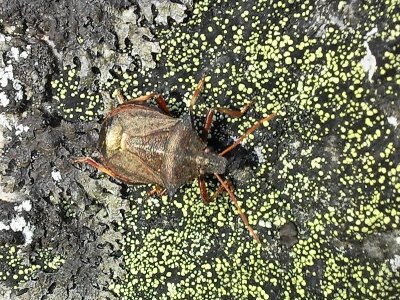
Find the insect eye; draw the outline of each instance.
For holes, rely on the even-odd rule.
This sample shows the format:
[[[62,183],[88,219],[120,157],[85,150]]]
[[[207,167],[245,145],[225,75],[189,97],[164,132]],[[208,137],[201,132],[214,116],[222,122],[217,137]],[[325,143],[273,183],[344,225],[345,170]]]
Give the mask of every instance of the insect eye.
[[[212,153],[214,151],[213,148],[208,146],[208,147],[205,148],[204,152],[207,153]]]

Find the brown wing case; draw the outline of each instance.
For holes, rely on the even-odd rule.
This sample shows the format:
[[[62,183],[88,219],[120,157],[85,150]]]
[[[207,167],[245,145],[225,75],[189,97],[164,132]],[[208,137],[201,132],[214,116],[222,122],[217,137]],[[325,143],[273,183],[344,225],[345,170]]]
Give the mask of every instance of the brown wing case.
[[[169,139],[169,133],[174,126],[181,121],[166,115],[154,108],[145,105],[129,104],[120,107],[111,112],[104,121],[100,135],[100,150],[104,158],[104,162],[106,166],[117,174],[119,179],[129,183],[156,183],[163,185],[162,177],[160,171],[164,158],[167,144]]]

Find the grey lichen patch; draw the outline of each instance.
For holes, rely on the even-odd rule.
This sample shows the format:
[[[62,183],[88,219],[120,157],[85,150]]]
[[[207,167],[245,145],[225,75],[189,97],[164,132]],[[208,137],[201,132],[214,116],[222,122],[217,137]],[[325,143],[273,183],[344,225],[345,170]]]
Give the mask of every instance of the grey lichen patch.
[[[148,22],[153,23],[153,14],[152,8],[155,8],[157,11],[157,15],[154,20],[157,24],[168,25],[168,18],[172,18],[174,20],[178,23],[181,23],[186,16],[185,12],[187,9],[186,5],[192,5],[192,1],[185,1],[190,3],[185,4],[175,3],[169,0],[138,0],[138,4],[140,8],[142,13]]]
[[[64,66],[73,65],[76,59],[80,60],[81,68],[81,76],[86,88],[94,88],[94,80],[99,77],[103,83],[110,78],[109,70],[116,66],[124,69],[133,68],[139,61],[144,68],[155,68],[155,63],[151,54],[159,53],[159,47],[148,27],[144,27],[138,24],[141,16],[134,13],[140,5],[139,12],[143,12],[143,17],[152,23],[153,18],[151,7],[155,4],[159,12],[155,19],[157,23],[166,25],[169,17],[180,23],[186,15],[187,5],[192,3],[181,4],[168,1],[140,1],[133,5],[128,1],[114,1],[93,0],[88,2],[71,1],[56,3],[48,3],[44,1],[24,1],[16,3],[11,2],[0,9],[0,19],[7,31],[15,36],[21,36],[28,40],[46,44],[52,51],[52,55]],[[49,67],[54,67],[47,63],[43,63],[36,66]],[[93,72],[94,68],[99,70],[100,76],[97,72]],[[126,43],[130,44],[129,49],[126,49]],[[46,14],[41,10],[46,9]],[[28,30],[23,26],[29,26]]]
[[[131,43],[130,49],[126,49],[130,52],[130,55],[134,57],[135,55],[139,56],[142,63],[145,68],[154,68],[155,66],[152,55],[160,52],[160,49],[157,42],[149,42],[148,40],[153,38],[153,37],[149,29],[144,27],[137,27],[136,23],[138,18],[134,12],[134,8],[128,9],[130,10],[125,10],[119,18],[120,22],[119,26],[116,27],[116,32],[118,36],[119,46],[123,51],[127,48],[125,44],[127,39],[129,39]],[[122,63],[120,64],[124,71],[131,66],[127,64]],[[105,59],[109,59],[109,57],[105,57]],[[108,69],[111,69],[111,65]]]
[[[114,229],[123,216],[123,211],[128,203],[122,200],[120,186],[104,180],[90,178],[88,173],[82,172],[73,165],[73,157],[81,153],[82,146],[89,149],[94,147],[97,135],[94,127],[81,124],[64,122],[57,114],[50,114],[45,110],[38,110],[30,105],[20,108],[23,112],[17,114],[13,100],[0,115],[7,126],[1,129],[6,138],[0,162],[2,177],[0,192],[0,279],[11,292],[11,297],[21,299],[39,299],[48,295],[55,295],[53,299],[76,299],[85,293],[90,299],[113,299],[113,293],[95,287],[109,286],[111,280],[121,281],[124,272],[119,266],[120,256],[115,251],[121,243],[122,235]],[[7,90],[7,95],[13,95],[14,90]],[[32,100],[40,103],[39,99],[33,95]],[[98,274],[94,282],[91,274]]]

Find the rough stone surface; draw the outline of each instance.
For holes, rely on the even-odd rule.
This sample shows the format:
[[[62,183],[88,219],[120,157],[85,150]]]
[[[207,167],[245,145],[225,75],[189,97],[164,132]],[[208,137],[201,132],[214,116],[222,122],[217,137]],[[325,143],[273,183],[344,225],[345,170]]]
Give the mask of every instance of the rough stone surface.
[[[0,297],[12,299],[216,299],[398,299],[400,287],[400,181],[400,109],[399,11],[397,2],[389,0],[370,3],[359,1],[196,1],[164,1],[116,1],[60,1],[44,6],[42,1],[8,1],[9,5],[0,8],[0,150],[3,154],[0,165]],[[222,150],[261,117],[276,110],[279,118],[257,131],[236,150],[228,155],[229,164],[226,175],[233,183],[237,197],[262,241],[261,246],[254,243],[225,195],[207,207],[202,204],[196,181],[183,186],[172,199],[147,196],[150,187],[128,186],[100,174],[88,166],[74,166],[73,157],[95,154],[100,119],[113,104],[104,94],[114,94],[119,88],[129,99],[153,90],[163,93],[174,116],[182,116],[199,79],[205,71],[207,75],[206,85],[193,114],[196,124],[200,128],[207,109],[217,105],[238,108],[252,100],[252,109],[240,120],[217,115],[211,130],[210,146]],[[210,177],[207,181],[210,189],[216,189],[216,181]],[[182,4],[193,10],[184,18]]]

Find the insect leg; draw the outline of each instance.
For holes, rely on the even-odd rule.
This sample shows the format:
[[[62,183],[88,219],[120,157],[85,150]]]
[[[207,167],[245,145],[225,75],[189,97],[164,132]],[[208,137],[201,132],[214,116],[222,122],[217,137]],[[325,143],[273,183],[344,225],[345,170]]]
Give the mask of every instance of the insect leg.
[[[213,119],[213,117],[216,111],[227,114],[231,117],[238,118],[244,115],[249,108],[250,107],[252,103],[247,103],[247,104],[243,106],[240,110],[228,109],[230,108],[217,107],[209,109],[208,114],[207,112],[205,123],[202,132],[202,139],[205,140],[207,139],[207,136],[211,127]]]
[[[203,176],[199,176],[198,179],[199,186],[200,190],[200,193],[203,203],[207,205],[210,201],[207,190],[206,184]]]
[[[117,178],[117,175],[112,171],[103,165],[97,162],[91,158],[89,157],[81,157],[74,160],[74,163],[86,163],[90,165],[100,171],[114,178]]]
[[[236,208],[238,211],[239,215],[249,232],[252,237],[259,243],[260,243],[260,241],[258,235],[256,234],[251,226],[248,221],[247,217],[239,205],[237,200],[235,196],[226,183],[218,174],[214,173],[220,183],[228,193],[231,200],[234,204]]]
[[[205,122],[203,127],[202,132],[201,138],[205,141],[207,140],[207,136],[211,127],[213,119],[215,112],[213,109],[209,109],[209,110],[206,116]]]
[[[166,113],[167,115],[171,115],[169,110],[168,108],[165,100],[161,94],[157,94],[155,97],[155,99],[160,109]]]
[[[124,100],[122,104],[128,104],[140,102],[145,102],[150,100],[154,97],[158,95],[157,93],[152,93],[144,95],[143,95],[136,98],[130,99],[126,101]]]
[[[190,103],[189,110],[193,110],[193,106],[194,106],[199,96],[201,91],[202,91],[205,81],[205,79],[206,75],[204,74],[198,83],[198,84],[192,97]]]
[[[211,202],[217,198],[219,194],[225,191],[224,185],[223,187],[221,184],[211,197],[210,199],[210,203]],[[232,183],[228,180],[225,181],[225,182],[227,186],[228,186],[231,191],[233,191],[233,187]]]
[[[119,104],[122,104],[126,102],[126,98],[125,97],[121,91],[121,89],[120,91],[118,88],[116,97]]]
[[[224,186],[220,185],[217,190],[213,193],[211,197],[208,196],[207,188],[206,185],[205,181],[204,176],[199,176],[198,178],[200,190],[200,193],[204,204],[206,204],[206,205],[213,201],[218,197],[220,193],[225,191],[225,190]],[[224,181],[231,191],[232,189],[232,185],[230,181],[228,180]]]
[[[239,110],[236,110],[222,107],[218,107],[212,108],[215,110],[222,113],[229,115],[229,116],[234,118],[238,118],[244,115],[250,107],[252,104],[252,102],[250,102],[246,104]]]
[[[159,197],[163,196],[166,192],[166,189],[161,186],[156,184],[147,194],[150,196],[151,196],[155,195]]]
[[[154,93],[153,93],[146,95],[141,96],[127,101],[127,100],[123,93],[120,89],[117,89],[116,92],[116,98],[118,102],[119,105],[130,104],[130,103],[141,102],[147,101],[147,100],[152,98],[156,95],[158,94]],[[109,99],[111,98],[109,94],[107,92],[103,91],[100,93],[105,97]]]
[[[226,149],[219,153],[220,156],[222,156],[229,152],[236,147],[248,136],[252,133],[264,123],[269,121],[276,117],[277,114],[276,113],[272,113],[266,117],[259,120],[255,122],[255,124],[250,128],[240,137],[228,147]]]
[[[157,104],[162,111],[169,115],[170,115],[170,112],[164,99],[162,95],[157,93],[153,93],[155,92],[146,95],[143,95],[139,97],[133,99],[127,100],[129,101],[125,101],[120,105],[125,105],[135,103],[142,103],[150,100],[154,97],[157,103]]]

